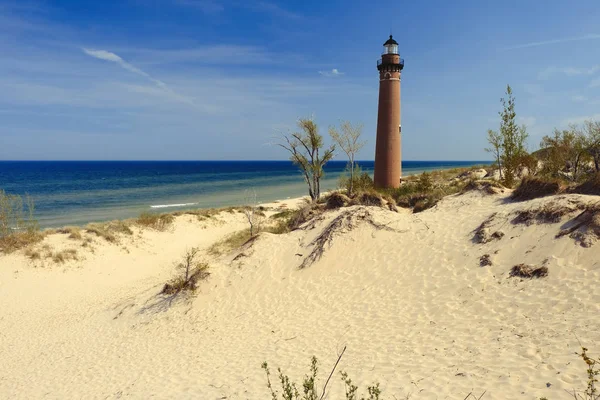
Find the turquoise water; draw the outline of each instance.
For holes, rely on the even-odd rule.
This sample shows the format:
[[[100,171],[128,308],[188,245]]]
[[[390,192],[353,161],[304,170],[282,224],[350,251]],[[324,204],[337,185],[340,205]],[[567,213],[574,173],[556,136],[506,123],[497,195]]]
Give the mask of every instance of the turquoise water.
[[[297,167],[287,161],[0,161],[0,188],[10,193],[32,196],[36,206],[36,216],[42,227],[53,227],[69,225],[83,225],[91,222],[135,217],[144,211],[162,212],[187,209],[217,207],[244,204],[245,189],[254,189],[259,202],[265,202],[307,195],[307,188]],[[490,164],[486,161],[404,161],[403,166],[403,176],[432,170]],[[339,177],[347,164],[342,161],[332,161],[326,167],[322,187],[322,191],[337,188]],[[359,162],[364,171],[373,174],[373,161]]]

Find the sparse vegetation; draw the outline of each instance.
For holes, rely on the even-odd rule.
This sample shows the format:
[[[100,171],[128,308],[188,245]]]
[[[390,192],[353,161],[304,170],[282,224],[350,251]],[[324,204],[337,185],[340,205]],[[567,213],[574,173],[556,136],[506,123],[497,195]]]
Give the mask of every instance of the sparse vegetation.
[[[173,223],[175,218],[173,214],[159,214],[147,212],[143,212],[136,220],[136,224],[141,225],[139,226],[150,228],[161,231],[165,230]]]
[[[196,290],[198,282],[207,278],[210,274],[208,270],[209,268],[207,263],[199,262],[197,258],[199,252],[199,248],[193,248],[188,250],[187,250],[180,262],[175,263],[176,275],[172,280],[164,285],[161,293],[169,295],[173,295],[178,294],[183,291],[190,291],[192,292]]]
[[[366,142],[360,142],[359,140],[362,133],[363,125],[359,124],[353,126],[349,121],[341,121],[340,132],[334,127],[329,127],[329,133],[332,138],[348,157],[348,164],[347,169],[350,175],[346,187],[348,195],[351,197],[354,191],[355,177],[355,157],[357,152],[364,146]],[[361,175],[360,170],[358,170],[358,175]]]
[[[557,238],[568,235],[573,239],[580,243],[581,247],[591,247],[594,243],[600,239],[600,203],[596,203],[596,204],[585,207],[581,213],[576,216],[573,220],[569,222],[570,226],[560,231],[556,236]]]
[[[127,235],[132,235],[133,233],[128,223],[124,221],[113,221],[106,223],[94,223],[90,224],[85,227],[85,232],[93,234],[111,243],[118,243],[118,234]]]
[[[55,232],[62,234],[67,234],[69,239],[78,240],[82,240],[81,228],[74,226],[69,226],[67,227],[60,228]]]
[[[515,224],[523,224],[530,225],[534,223],[557,223],[561,221],[562,217],[573,212],[578,208],[568,207],[557,202],[552,201],[545,204],[540,207],[516,211],[516,215],[512,222]]]
[[[575,353],[580,356],[587,365],[587,385],[586,389],[582,394],[575,391],[571,393],[576,400],[600,400],[600,393],[597,387],[598,382],[598,377],[600,374],[598,367],[600,364],[600,360],[589,357],[587,353],[588,349],[582,346],[582,353]]]
[[[328,384],[336,369],[346,349],[345,347],[338,358],[321,391],[317,388],[318,360],[314,355],[311,359],[311,363],[308,374],[304,376],[302,383],[302,394],[299,390],[299,385],[290,380],[289,376],[285,375],[282,370],[278,367],[278,379],[280,383],[281,397],[278,390],[272,386],[270,369],[266,361],[261,366],[265,372],[269,394],[272,400],[276,400],[280,399],[287,400],[321,400],[326,398]],[[342,371],[340,374],[345,386],[345,400],[359,400],[358,395],[358,387],[353,384],[347,373]],[[381,391],[379,387],[379,383],[375,383],[367,388],[368,397],[360,397],[360,400],[381,400]]]
[[[484,244],[488,243],[494,240],[499,240],[503,238],[505,234],[501,231],[492,231],[491,226],[497,214],[498,213],[493,213],[474,230],[474,235],[473,240],[475,243]]]
[[[298,121],[298,125],[301,130],[301,133],[294,133],[290,135],[292,137],[284,136],[285,143],[278,144],[290,153],[291,161],[299,167],[308,186],[309,190],[309,196],[314,203],[320,198],[320,181],[324,174],[323,166],[333,158],[335,147],[333,144],[330,148],[324,150],[323,138],[318,132],[318,127],[312,119],[304,118]]]
[[[263,221],[265,214],[261,211],[259,209],[256,192],[247,190],[245,194],[245,206],[242,210],[250,226],[250,236],[252,237],[260,231],[261,225]]]
[[[533,266],[524,264],[514,265],[509,274],[509,277],[517,277],[529,279],[547,277],[548,275],[548,268],[544,266],[538,267]]]
[[[482,267],[491,266],[492,264],[492,262],[490,254],[485,254],[480,257],[480,266]]]
[[[227,253],[234,249],[236,249],[240,247],[254,237],[250,233],[250,229],[245,229],[234,233],[228,236],[222,240],[211,245],[207,250],[208,254],[215,256],[219,256]]]
[[[21,196],[9,194],[0,189],[0,252],[9,253],[29,246],[42,240],[44,235],[39,232],[39,226],[36,219],[34,218],[35,206],[33,201],[29,196],[25,196],[25,201]]]
[[[50,258],[56,263],[64,263],[70,260],[78,261],[77,249],[66,249],[59,252],[54,253],[50,253]]]
[[[499,172],[499,176],[501,180],[503,179],[501,157],[501,151],[503,142],[502,137],[498,132],[492,130],[488,130],[488,141],[491,147],[485,149],[485,151],[493,154]]]

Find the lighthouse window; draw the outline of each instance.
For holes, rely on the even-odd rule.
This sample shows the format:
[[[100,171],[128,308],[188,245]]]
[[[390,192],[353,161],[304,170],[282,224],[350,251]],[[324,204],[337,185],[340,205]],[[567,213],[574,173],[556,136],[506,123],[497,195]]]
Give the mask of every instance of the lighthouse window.
[[[398,54],[398,45],[389,44],[391,45],[386,45],[384,50],[384,54]]]

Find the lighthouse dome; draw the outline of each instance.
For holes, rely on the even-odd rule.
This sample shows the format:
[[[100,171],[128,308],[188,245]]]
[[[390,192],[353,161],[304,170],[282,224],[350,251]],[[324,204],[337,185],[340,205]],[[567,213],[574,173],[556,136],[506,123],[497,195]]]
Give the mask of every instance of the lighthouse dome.
[[[398,45],[398,43],[394,40],[392,35],[390,35],[388,40],[384,43],[384,46],[393,45]]]

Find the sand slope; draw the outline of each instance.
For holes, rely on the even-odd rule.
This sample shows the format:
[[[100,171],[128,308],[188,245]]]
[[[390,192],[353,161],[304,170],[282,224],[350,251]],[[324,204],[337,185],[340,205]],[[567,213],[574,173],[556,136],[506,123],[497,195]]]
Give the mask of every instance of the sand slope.
[[[487,390],[484,399],[569,399],[564,389],[585,388],[585,364],[573,353],[579,350],[578,338],[595,354],[600,354],[600,243],[586,249],[567,236],[558,239],[554,236],[576,211],[555,224],[513,224],[514,211],[536,208],[551,201],[591,203],[598,198],[574,195],[511,204],[504,196],[485,196],[476,192],[446,198],[433,209],[417,214],[358,207],[328,213],[313,225],[286,235],[263,234],[250,246],[210,262],[212,274],[193,298],[166,299],[156,295],[174,271],[172,265],[189,246],[205,247],[246,225],[242,214],[222,213],[216,222],[181,216],[169,232],[139,231],[117,245],[95,241],[95,252],[82,252],[82,260],[36,268],[21,254],[0,257],[0,398],[149,398],[268,399],[261,363],[266,360],[274,370],[279,365],[297,381],[307,372],[312,354],[321,360],[321,385],[344,345],[348,347],[340,365],[361,388],[378,379],[386,399],[402,399],[411,393],[413,399],[463,399],[470,391],[478,395]],[[319,260],[303,270],[297,269],[314,248],[311,243],[341,214],[347,213]],[[536,281],[507,277],[511,266],[522,263],[548,266],[550,276]],[[495,211],[492,229],[504,232],[502,239],[479,245],[473,239],[475,229]],[[338,373],[330,385],[330,399],[341,399],[343,388]],[[58,235],[48,238],[56,246],[71,246],[68,238]],[[479,257],[488,253],[494,265],[480,268]]]

